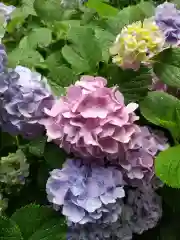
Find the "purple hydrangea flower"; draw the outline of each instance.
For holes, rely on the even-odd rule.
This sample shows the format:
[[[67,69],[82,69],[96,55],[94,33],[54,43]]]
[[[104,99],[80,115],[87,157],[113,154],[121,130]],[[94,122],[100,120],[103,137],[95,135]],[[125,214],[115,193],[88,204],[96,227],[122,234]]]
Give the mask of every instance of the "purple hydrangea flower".
[[[136,188],[127,190],[126,198],[125,203],[121,203],[122,212],[118,220],[112,224],[96,223],[90,223],[83,225],[69,223],[69,229],[68,233],[67,240],[105,240],[103,239],[111,240],[109,239],[118,240],[131,240],[134,233],[141,234],[145,231],[156,226],[157,223],[161,217],[162,213],[161,203],[161,199],[154,191],[150,185],[145,188]]]
[[[48,196],[49,201],[54,204],[55,209],[59,210],[59,206],[63,206],[62,212],[67,218],[70,221],[77,223],[84,224],[88,222],[98,222],[98,220],[106,223],[111,222],[115,222],[118,218],[121,212],[121,204],[117,203],[117,199],[121,199],[126,195],[122,186],[123,184],[122,173],[113,167],[106,168],[104,167],[94,165],[88,166],[82,165],[82,162],[79,160],[72,160],[68,159],[61,170],[57,169],[53,170],[50,177],[47,182],[46,189]]]
[[[161,197],[158,195],[156,193],[151,186],[148,186],[144,188],[136,188],[128,191],[127,193],[128,199],[127,197],[127,202],[126,204],[127,208],[131,209],[132,213],[131,217],[129,221],[129,225],[133,232],[138,234],[142,234],[143,232],[155,227],[160,219],[162,215],[162,208]]]
[[[0,121],[3,130],[13,135],[20,134],[27,138],[32,138],[37,136],[44,131],[44,127],[38,122],[45,117],[44,108],[50,108],[53,102],[53,97],[51,92],[45,81],[39,73],[33,72],[29,69],[21,66],[17,66],[15,71],[6,71],[0,74],[0,93],[1,113],[1,117]]]
[[[111,240],[109,239],[118,240],[131,240],[132,238],[132,231],[127,223],[128,222],[122,222],[119,218],[119,220],[112,224],[111,225],[102,223],[100,224],[94,223],[90,223],[83,225],[78,224],[74,225],[71,224],[68,229],[67,238],[67,240]]]
[[[179,44],[180,38],[180,11],[176,9],[176,8],[175,4],[167,2],[164,3],[160,5],[156,8],[155,17],[156,24],[157,24],[164,34],[166,38],[167,43],[174,44]]]
[[[149,128],[145,126],[140,128],[141,130],[140,132],[135,134],[131,140],[125,156],[123,159],[119,158],[119,163],[123,169],[123,173],[125,174],[125,178],[128,183],[131,184],[135,184],[137,180],[150,181],[151,179],[154,175],[154,163],[155,157],[159,151],[163,151],[164,150],[168,147],[167,140],[164,135],[161,131],[153,131]],[[137,181],[138,183],[139,185],[139,181]]]

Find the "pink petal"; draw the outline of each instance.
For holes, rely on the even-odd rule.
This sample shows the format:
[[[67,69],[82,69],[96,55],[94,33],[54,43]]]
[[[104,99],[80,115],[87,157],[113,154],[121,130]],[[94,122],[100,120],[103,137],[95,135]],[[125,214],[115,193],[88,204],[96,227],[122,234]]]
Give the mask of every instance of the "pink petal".
[[[139,105],[135,103],[129,103],[126,107],[127,112],[130,113],[134,112],[138,107]]]
[[[107,117],[108,111],[107,109],[96,106],[92,106],[91,108],[85,109],[85,110],[81,112],[82,117],[87,118],[98,118],[96,117],[100,118],[104,118]]]
[[[81,88],[77,86],[71,85],[72,86],[68,87],[67,92],[67,97],[69,102],[71,103],[72,101],[76,101],[81,97],[82,93],[82,92]]]
[[[112,136],[115,130],[115,126],[108,124],[104,126],[103,130],[99,135],[100,138]]]
[[[64,127],[64,133],[71,137],[75,136],[76,132],[77,134],[76,128],[75,128],[69,124],[66,124]]]
[[[151,168],[152,167],[154,163],[154,159],[151,155],[147,154],[143,154],[141,158],[139,158],[139,162],[141,165],[142,166],[147,168]]]
[[[54,124],[50,125],[46,128],[47,132],[47,136],[51,138],[52,139],[62,138],[63,134],[62,132],[62,128],[61,128],[58,126]]]
[[[118,145],[117,141],[115,141],[112,139],[107,138],[105,139],[100,139],[99,142],[100,145],[102,150],[103,151],[111,154],[119,152],[118,151]]]
[[[98,144],[96,140],[95,140],[90,132],[84,131],[82,130],[84,129],[81,129],[80,133],[80,137],[81,135],[84,139],[84,143],[88,145],[90,145],[97,146]]]
[[[130,136],[126,131],[125,128],[119,128],[121,129],[116,129],[116,130],[113,136],[112,137],[113,139],[123,143],[128,143],[130,139],[131,134]]]
[[[65,104],[63,100],[61,99],[60,99],[56,101],[51,110],[45,108],[44,111],[46,114],[52,117],[55,117],[62,112],[66,110],[68,110],[68,106],[66,105]]]

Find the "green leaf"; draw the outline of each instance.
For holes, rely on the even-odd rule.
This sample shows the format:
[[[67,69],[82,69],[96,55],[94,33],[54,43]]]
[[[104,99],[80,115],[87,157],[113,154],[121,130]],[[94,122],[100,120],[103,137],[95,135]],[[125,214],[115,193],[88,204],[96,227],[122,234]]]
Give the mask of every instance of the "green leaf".
[[[132,16],[132,19],[135,21],[143,20],[146,18],[150,18],[150,17],[154,16],[155,10],[155,6],[153,2],[154,1],[145,1],[141,0],[141,2],[135,6],[137,7],[135,8],[139,9],[141,15],[139,15],[143,17],[140,20],[138,15],[136,16],[137,18],[137,20],[135,19],[135,16]],[[137,12],[138,13],[138,9]]]
[[[116,17],[110,18],[107,21],[108,25],[112,32],[113,33],[116,35],[116,34],[120,33],[121,29],[126,25],[132,24],[134,22],[139,21],[143,21],[144,19],[154,15],[154,6],[152,3],[148,2],[143,2],[142,0],[142,2],[136,5],[129,6],[125,8],[124,8],[118,13]]]
[[[16,48],[11,53],[10,52],[8,56],[9,66],[12,67],[16,67],[18,65],[22,65],[31,68],[35,67],[44,62],[44,60],[42,56],[37,51],[27,48]]]
[[[69,62],[76,73],[79,74],[81,73],[90,71],[90,68],[88,64],[88,60],[83,59],[71,46],[65,45],[62,49],[62,53],[65,59]]]
[[[60,218],[60,215],[58,219],[57,218],[50,220],[44,224],[43,224],[41,228],[32,235],[28,240],[62,240],[66,240],[67,231],[66,226],[66,224],[63,218]]]
[[[136,102],[142,100],[146,96],[148,92],[148,88],[151,83],[152,79],[151,75],[148,68],[144,67],[140,67],[139,71],[127,70],[123,70],[117,66],[113,64],[109,64],[107,68],[105,66],[105,70],[106,71],[101,74],[108,78],[108,85],[111,87],[115,85],[119,85],[119,90],[123,93],[127,102]]]
[[[65,65],[65,62],[62,55],[60,51],[57,51],[48,56],[45,62],[50,72],[48,76],[49,76],[48,79],[50,79],[55,83],[61,87],[66,87],[73,83],[77,80],[77,77],[73,70],[69,68],[69,67]]]
[[[49,22],[59,21],[62,20],[63,9],[62,11],[61,6],[61,5],[59,1],[55,0],[35,0],[34,4],[34,8],[38,16],[43,20]]]
[[[167,49],[162,52],[154,59],[155,61],[153,68],[155,73],[159,79],[165,83],[170,86],[178,87],[179,89],[180,85],[180,48],[171,48]]]
[[[80,27],[81,23],[80,25],[80,20],[75,20],[69,19],[71,20],[66,20],[55,22],[53,25],[53,31],[56,35],[58,40],[59,39],[65,39],[67,38],[67,34],[70,28],[73,27]]]
[[[50,69],[50,72],[49,76],[53,81],[57,83],[62,87],[68,87],[69,85],[74,83],[77,78],[75,74],[73,73],[72,69],[71,69],[65,65],[61,65],[63,66],[59,66],[55,69],[56,68]]]
[[[11,33],[18,27],[22,26],[22,25],[27,17],[28,17],[29,14],[24,12],[23,12],[22,8],[16,8],[11,15],[11,22],[10,20],[6,28],[7,32]]]
[[[102,17],[114,16],[117,15],[118,11],[119,10],[105,3],[101,0],[88,0],[87,4],[86,2],[87,7],[92,9],[96,10],[97,13]]]
[[[171,211],[172,211],[178,214],[179,216],[180,210],[180,206],[179,202],[180,196],[180,189],[176,189],[166,186],[165,186],[161,189],[160,190],[160,195],[162,196],[163,200],[168,206],[169,208],[170,206]]]
[[[59,146],[56,145],[52,143],[47,143],[45,149],[44,153],[44,157],[49,166],[53,169],[56,168],[61,168],[63,163],[65,162],[67,155],[64,151],[65,150],[60,149]]]
[[[52,33],[50,29],[46,28],[35,28],[26,36],[22,39],[19,45],[20,48],[37,48],[37,46],[41,47],[45,47],[49,45],[51,43],[52,39]]]
[[[110,58],[109,49],[113,43],[115,39],[114,35],[107,31],[97,27],[96,29],[95,27],[95,34],[96,38],[100,45],[102,50],[102,57],[104,61],[108,63],[109,58],[109,56]]]
[[[45,159],[43,159],[39,167],[38,168],[37,179],[36,179],[39,191],[42,191],[40,192],[44,193],[44,191],[46,188],[47,179],[49,178],[49,173],[51,169],[50,169],[48,164],[43,160]]]
[[[3,240],[10,240],[8,239],[15,240],[23,240],[20,229],[19,228],[14,221],[11,220],[4,217],[0,217],[0,239]]]
[[[62,50],[62,53],[64,57],[72,66],[77,73],[81,73],[85,72],[92,73],[92,74],[96,72],[98,63],[102,60],[102,52],[99,44],[95,36],[94,32],[92,28],[84,27],[71,27],[67,35],[68,40],[72,42],[73,43],[69,46],[66,45]]]
[[[34,9],[34,4],[35,0],[22,0],[21,6],[23,7],[21,7],[23,12],[24,13],[28,15],[31,15],[36,16],[36,13]]]
[[[93,19],[94,19],[96,15],[96,11],[92,9],[86,8],[83,10],[83,13],[81,17],[81,21],[82,25],[85,25],[91,23]]]
[[[180,239],[179,224],[179,219],[176,220],[176,221],[169,219],[168,223],[160,228],[160,238],[159,236],[158,240],[176,240]]]
[[[42,136],[44,137],[38,137],[38,138],[33,140],[29,142],[28,146],[29,150],[30,153],[38,157],[42,157],[43,155],[46,142],[46,137]]]
[[[180,9],[180,4],[179,0],[174,0],[172,1],[175,5],[176,3],[177,8]]]
[[[57,51],[52,53],[46,58],[45,62],[49,69],[50,70],[53,68],[55,68],[59,66],[64,64],[63,57],[60,51]]]
[[[57,97],[60,96],[64,96],[66,92],[66,89],[63,87],[59,85],[53,81],[49,79],[48,80],[49,85],[50,84],[52,91]]]
[[[149,121],[156,125],[163,127],[169,130],[174,138],[175,141],[179,139],[180,139],[180,101],[176,98],[166,93],[162,92],[150,92],[146,98],[141,102],[140,107],[142,115]]]
[[[20,229],[24,238],[24,239],[28,239],[47,221],[48,221],[56,216],[55,212],[50,208],[44,206],[34,205],[36,204],[31,204],[19,209],[12,215],[11,219],[15,222],[16,222]]]
[[[180,145],[177,146],[168,148],[168,149],[160,153],[159,154],[156,158],[155,163],[155,171],[158,177],[165,183],[169,186],[175,188],[180,188]]]
[[[0,135],[0,148],[1,150],[7,147],[10,148],[12,146],[16,146],[16,141],[15,137],[12,136],[7,133],[3,132],[1,132]]]
[[[22,26],[25,20],[29,15],[36,16],[36,13],[33,6],[34,2],[34,0],[22,0],[21,3],[21,7],[16,8],[12,13],[11,16],[11,22],[10,20],[7,26],[7,30],[10,34],[11,33],[18,27]]]

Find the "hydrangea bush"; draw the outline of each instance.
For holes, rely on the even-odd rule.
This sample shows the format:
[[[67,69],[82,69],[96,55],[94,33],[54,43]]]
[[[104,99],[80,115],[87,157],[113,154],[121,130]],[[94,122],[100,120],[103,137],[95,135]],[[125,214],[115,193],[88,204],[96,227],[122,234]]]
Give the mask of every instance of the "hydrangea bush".
[[[136,1],[129,2],[94,0],[21,0],[0,2],[0,112],[0,239],[29,240],[126,240],[156,239],[161,240],[180,239],[179,229],[180,147],[180,47],[180,2]]]

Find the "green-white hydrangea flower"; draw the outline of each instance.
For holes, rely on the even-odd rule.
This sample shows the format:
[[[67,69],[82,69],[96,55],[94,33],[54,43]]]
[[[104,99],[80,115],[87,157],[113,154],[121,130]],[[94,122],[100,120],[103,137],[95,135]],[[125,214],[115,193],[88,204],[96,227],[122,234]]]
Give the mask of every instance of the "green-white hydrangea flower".
[[[11,186],[12,185],[20,185],[25,183],[25,178],[28,177],[29,173],[29,165],[27,162],[27,160],[24,154],[21,150],[17,150],[16,153],[11,153],[7,156],[6,157],[2,157],[0,161],[0,182],[4,183]]]
[[[155,22],[151,19],[145,19],[144,22],[136,22],[123,28],[121,32],[117,37],[114,43],[114,45],[110,48],[110,52],[113,57],[113,62],[126,69],[130,68],[135,70],[139,68],[141,63],[147,64],[150,63],[152,57],[162,51],[164,47],[165,43],[165,39],[163,34],[158,27]]]

